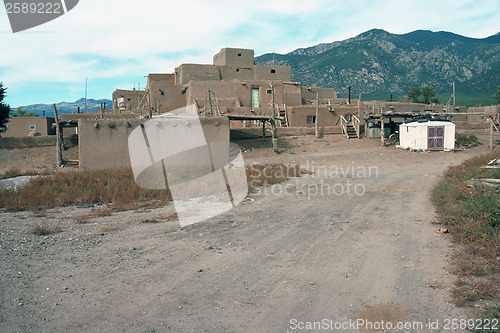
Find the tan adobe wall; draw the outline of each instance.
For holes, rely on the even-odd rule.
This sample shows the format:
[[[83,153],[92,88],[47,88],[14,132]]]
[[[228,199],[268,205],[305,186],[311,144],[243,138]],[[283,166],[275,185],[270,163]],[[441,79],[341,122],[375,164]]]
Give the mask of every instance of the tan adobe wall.
[[[38,133],[43,136],[51,135],[55,135],[55,130],[51,125],[56,121],[51,117],[33,117],[11,117],[7,125],[7,130],[0,135],[3,137],[27,137],[32,131],[29,126],[34,126],[35,128],[34,132]]]
[[[242,107],[251,108],[251,92],[252,88],[258,88],[261,108],[271,108],[272,99],[271,87],[268,80],[247,80],[243,81],[237,80],[231,81],[191,81],[188,87],[187,94],[187,100],[188,104],[192,104],[196,103],[200,108],[203,108],[206,94],[208,89],[215,92],[216,97],[222,99],[229,99],[237,97]],[[284,105],[300,105],[300,86],[298,86],[280,81],[274,81],[275,87],[275,104],[281,107]]]
[[[472,107],[468,108],[467,113],[484,113],[484,115],[468,115],[467,118],[467,122],[473,124],[486,123],[488,118],[496,118],[497,115],[500,111],[500,107],[498,106],[485,106],[483,107]]]
[[[192,80],[200,81],[215,80],[220,80],[220,74],[218,66],[210,65],[188,64],[184,64],[176,68],[176,73],[178,76],[179,82],[175,82],[179,85],[184,85],[188,84]]]
[[[256,65],[254,69],[254,80],[279,80],[287,82],[291,81],[291,66],[283,66],[261,65]]]
[[[146,122],[146,119],[116,120],[91,120],[81,119],[78,124],[79,132],[79,147],[80,169],[84,170],[107,169],[113,169],[127,167],[131,167],[128,146],[128,138],[131,132],[142,123]],[[225,118],[200,118],[207,141],[212,142],[225,142],[229,141],[229,119]]]
[[[329,88],[307,87],[302,87],[302,104],[308,104],[312,101],[316,101],[316,96],[317,92],[319,95],[319,99],[326,100],[331,100],[331,104],[332,103],[337,99],[337,94],[334,88]]]
[[[283,82],[283,103],[288,106],[297,106],[302,104],[301,86],[300,83]]]
[[[149,74],[148,77],[147,87],[151,86],[152,84],[165,86],[174,85],[175,85],[175,74],[171,73],[165,74],[160,74],[152,73],[154,74]]]
[[[330,106],[326,105],[319,105],[319,120],[318,125],[321,127],[331,127],[340,126],[340,115],[351,114],[357,115],[357,107],[353,106],[346,106],[334,105]],[[287,114],[289,121],[289,127],[314,127],[315,123],[308,123],[308,117],[316,117],[316,105],[311,105],[309,106],[293,106],[287,108]]]
[[[252,68],[237,67],[221,66],[220,68],[219,66],[220,75],[220,79],[223,80],[231,80],[235,79],[242,80],[253,80],[254,78],[254,69],[252,65]]]
[[[254,63],[254,50],[246,49],[223,48],[222,50],[213,57],[213,63],[215,66],[219,66],[240,67],[249,68],[253,67]]]
[[[161,86],[153,85],[150,90],[151,94],[151,108],[156,111],[158,103],[159,102],[161,112],[167,112],[179,108],[186,106],[186,88],[182,86]],[[147,110],[149,96],[147,96],[143,102],[144,110]]]
[[[58,117],[63,121],[67,121],[83,119],[98,120],[101,118],[101,114],[98,112],[86,112],[88,113],[72,114],[62,114]],[[135,112],[118,113],[114,114],[108,111],[109,112],[104,113],[104,119],[130,119],[138,116]]]
[[[143,97],[146,91],[140,90],[123,90],[119,89],[112,93],[113,110],[116,112],[125,111],[136,111],[139,102]],[[121,109],[118,105],[117,98],[124,98],[125,108]]]

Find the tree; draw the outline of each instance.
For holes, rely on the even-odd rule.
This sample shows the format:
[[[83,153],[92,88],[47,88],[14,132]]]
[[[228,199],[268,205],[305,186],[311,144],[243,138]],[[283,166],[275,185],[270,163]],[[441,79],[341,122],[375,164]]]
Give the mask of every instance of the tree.
[[[499,105],[500,103],[500,86],[498,86],[498,90],[493,96],[496,100]]]
[[[423,103],[426,104],[430,104],[432,103],[437,104],[440,102],[439,101],[436,96],[438,94],[437,93],[434,87],[430,86],[426,86],[422,88]]]
[[[422,102],[421,101],[422,92],[421,91],[419,88],[413,88],[413,89],[409,91],[408,96],[411,102],[418,103]]]
[[[34,112],[28,112],[24,109],[21,109],[19,106],[15,111],[11,112],[10,115],[12,117],[25,117],[36,116],[38,115]]]
[[[436,97],[437,93],[434,87],[430,86],[426,86],[421,89],[417,88],[413,88],[408,94],[408,96],[412,102],[417,103],[429,104],[434,103],[436,104],[440,102],[439,101]]]
[[[5,91],[8,89],[3,87],[3,82],[0,82],[0,132],[2,132],[1,128],[4,128],[9,119],[10,115],[9,116],[10,110],[10,106],[7,104],[3,102],[3,100],[5,96]]]

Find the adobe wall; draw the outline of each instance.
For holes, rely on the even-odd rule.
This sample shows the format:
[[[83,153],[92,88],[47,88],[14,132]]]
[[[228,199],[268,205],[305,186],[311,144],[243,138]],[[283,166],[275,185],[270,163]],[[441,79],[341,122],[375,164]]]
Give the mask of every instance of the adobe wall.
[[[164,86],[175,85],[175,74],[172,73],[162,74],[153,73],[148,75],[148,79],[147,86],[155,85]]]
[[[271,107],[272,99],[271,87],[268,80],[246,80],[244,81],[235,80],[231,81],[191,81],[188,87],[187,94],[187,103],[192,104],[196,103],[200,108],[204,108],[205,98],[208,89],[215,92],[215,96],[219,99],[233,99],[237,97],[242,107],[251,107],[251,92],[252,88],[259,88],[259,95],[261,108],[266,108]],[[275,89],[275,104],[280,106],[287,105],[300,105],[301,97],[300,90],[300,86],[293,84],[280,81],[274,81]]]
[[[143,119],[115,120],[95,120],[81,119],[78,124],[79,134],[79,147],[80,169],[84,170],[107,169],[113,169],[127,167],[131,167],[130,162],[128,146],[128,138],[131,132],[141,124],[149,120]],[[214,142],[225,142],[229,141],[229,119],[225,118],[200,118],[207,141]]]
[[[112,93],[113,110],[114,112],[127,111],[136,111],[139,102],[143,97],[146,91],[142,90],[127,90],[117,89]],[[119,108],[117,98],[124,98],[124,102],[125,106],[124,108]]]
[[[156,111],[157,107],[155,104],[157,105],[159,101],[161,112],[165,112],[174,110],[183,107],[187,106],[186,93],[186,88],[182,86],[172,85],[168,86],[164,86],[152,85],[150,91],[151,95],[151,108]],[[142,104],[147,111],[148,104],[149,95]]]
[[[291,66],[284,66],[262,65],[256,65],[254,68],[254,80],[279,80],[287,82],[291,81]]]
[[[473,124],[475,124],[486,123],[488,118],[492,118],[495,119],[500,110],[499,106],[486,106],[482,107],[471,107],[467,109],[467,113],[485,113],[482,115],[473,115],[471,114],[467,115],[467,122]]]
[[[213,64],[216,66],[244,67],[249,68],[253,67],[254,63],[254,50],[246,49],[222,48],[213,58]]]
[[[253,80],[254,78],[254,70],[253,66],[250,68],[239,67],[221,66],[220,68],[219,66],[220,78],[222,80],[232,80],[236,79],[241,80]]]
[[[55,119],[51,117],[39,117],[35,116],[33,117],[11,117],[7,125],[7,130],[0,135],[3,137],[27,137],[31,131],[29,127],[33,125],[36,127],[35,132],[39,133],[43,136],[51,135],[55,135],[55,129],[52,128],[52,125],[55,121]]]
[[[99,120],[101,118],[101,114],[98,112],[86,112],[88,113],[73,114],[65,113],[60,115],[59,117],[61,121],[67,121],[83,119]],[[131,119],[137,117],[136,112],[128,112],[126,113],[104,113],[104,119]]]
[[[301,104],[308,104],[312,101],[316,101],[316,94],[318,94],[320,100],[329,100],[332,104],[337,98],[337,94],[335,90],[336,89],[330,88],[308,87],[302,87],[301,93],[302,95],[302,100]]]
[[[319,105],[318,125],[321,127],[331,127],[340,126],[340,115],[350,114],[357,115],[357,106],[346,106],[334,105],[330,106],[326,105]],[[306,106],[295,106],[287,107],[287,114],[290,127],[315,127],[315,124],[307,122],[308,117],[316,116],[316,105],[308,105]]]
[[[297,106],[302,104],[302,100],[301,87],[300,83],[287,82],[283,82],[283,103],[288,106]]]
[[[176,85],[184,85],[188,84],[191,80],[199,81],[216,80],[220,80],[220,76],[219,67],[212,65],[188,64],[184,64],[176,68],[176,80],[179,79]]]
[[[230,134],[232,140],[251,139],[262,138],[262,127],[256,128],[231,128],[231,132]],[[296,136],[315,135],[315,127],[282,127],[276,129],[278,138],[286,136]],[[336,126],[334,127],[325,127],[321,128],[320,133],[323,135],[335,135],[342,134],[342,130],[340,126]],[[266,137],[271,137],[268,130],[266,133]]]

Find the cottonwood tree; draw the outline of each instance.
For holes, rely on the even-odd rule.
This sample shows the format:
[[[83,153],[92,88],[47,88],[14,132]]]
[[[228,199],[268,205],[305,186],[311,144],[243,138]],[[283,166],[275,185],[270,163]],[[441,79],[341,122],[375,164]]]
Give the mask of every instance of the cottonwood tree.
[[[417,88],[413,88],[413,89],[409,91],[408,96],[411,101],[415,103],[420,103],[429,104],[434,103],[438,105],[439,101],[436,97],[437,93],[434,87],[430,86],[426,86],[421,89]]]
[[[498,90],[493,96],[496,100],[499,105],[500,103],[500,86],[498,86]]]
[[[21,109],[19,106],[15,111],[11,112],[10,115],[12,117],[25,117],[36,116],[38,115],[34,112],[28,112],[24,109]]]
[[[3,102],[4,96],[5,98],[5,93],[7,88],[4,88],[3,83],[4,82],[0,82],[0,131],[1,133],[3,128],[4,129],[7,122],[8,122],[10,115],[10,106],[7,104]]]

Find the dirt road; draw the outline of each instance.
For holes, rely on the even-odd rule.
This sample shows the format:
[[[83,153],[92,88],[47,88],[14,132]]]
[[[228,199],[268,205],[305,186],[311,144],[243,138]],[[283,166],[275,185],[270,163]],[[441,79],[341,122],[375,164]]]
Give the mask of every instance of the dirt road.
[[[37,216],[32,212],[0,213],[0,332],[298,332],[317,331],[350,332],[367,331],[362,327],[331,328],[356,319],[371,320],[375,326],[379,321],[421,323],[425,326],[389,331],[412,332],[443,332],[445,320],[465,318],[464,310],[450,304],[449,288],[455,277],[446,271],[451,250],[450,235],[435,233],[439,226],[432,224],[435,215],[429,192],[447,167],[461,162],[475,152],[437,152],[417,153],[391,148],[381,148],[376,140],[345,140],[337,135],[319,140],[308,138],[291,138],[284,142],[287,151],[273,156],[270,148],[250,149],[250,143],[242,142],[246,161],[298,163],[311,173],[275,186],[262,188],[233,210],[205,222],[180,229],[175,221],[156,223],[140,223],[146,220],[159,220],[174,209],[172,205],[145,212],[122,212],[94,219],[85,224],[75,224],[73,216],[89,213],[89,208],[59,208]],[[62,228],[63,232],[48,236],[34,236],[26,232],[41,222]],[[313,330],[315,322],[324,323],[330,322],[327,330]],[[427,327],[428,320],[440,322],[437,330]]]

